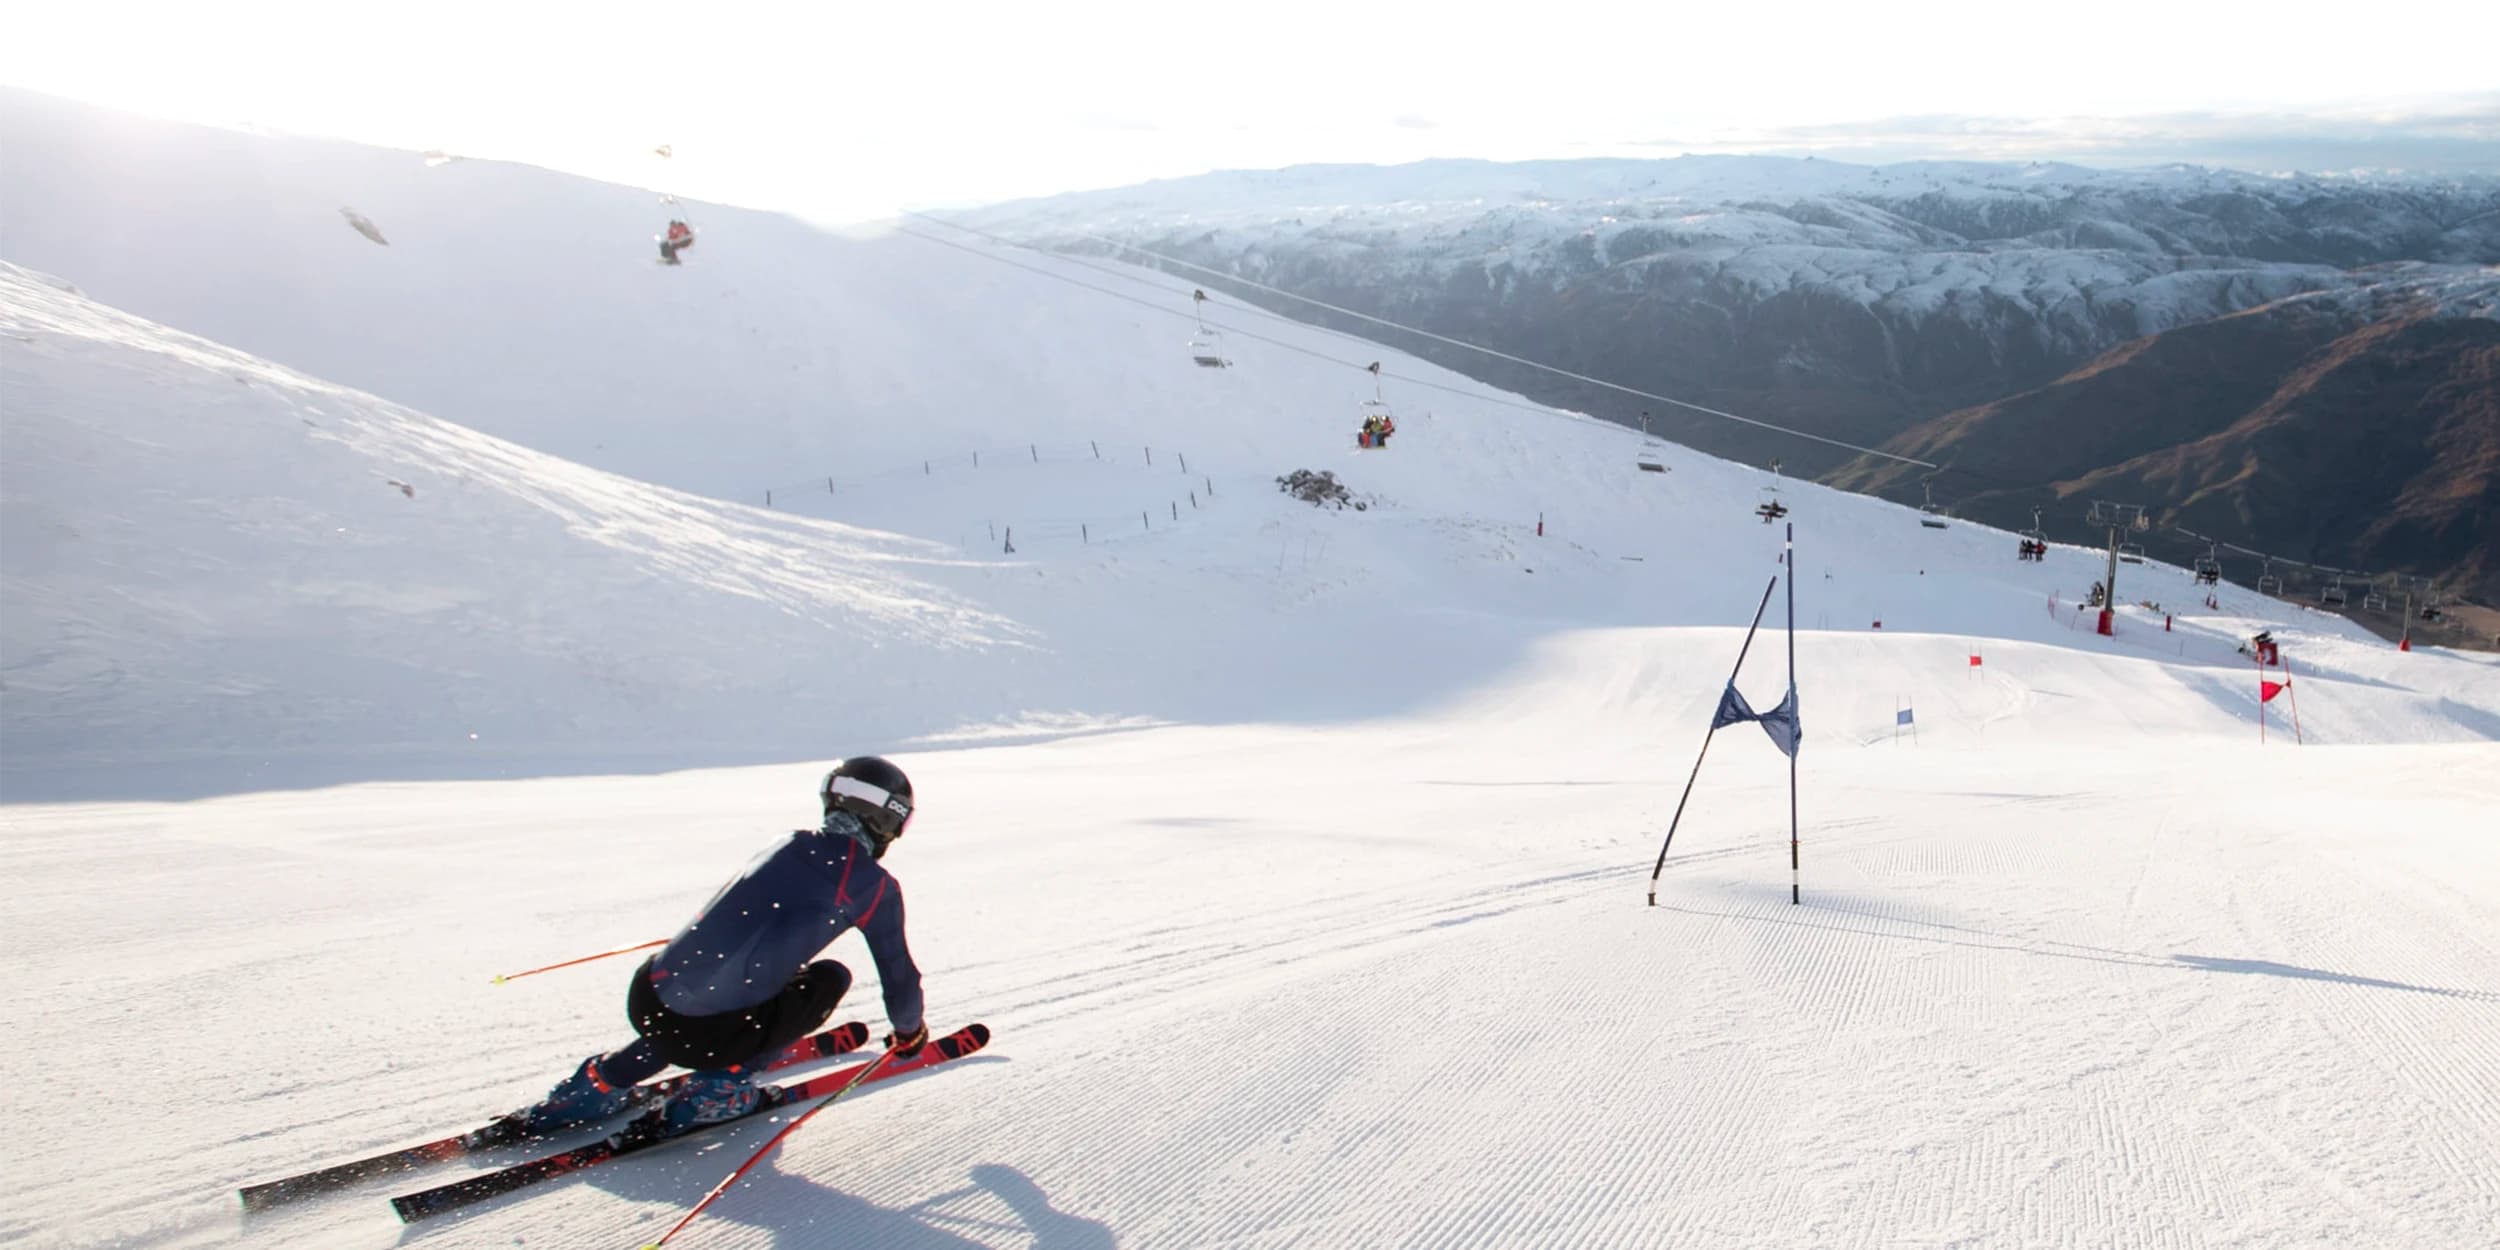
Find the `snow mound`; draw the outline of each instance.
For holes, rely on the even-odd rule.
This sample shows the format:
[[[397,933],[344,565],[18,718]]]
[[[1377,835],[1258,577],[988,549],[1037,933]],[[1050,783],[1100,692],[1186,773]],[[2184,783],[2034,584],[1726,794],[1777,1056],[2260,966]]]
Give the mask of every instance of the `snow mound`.
[[[6,620],[8,764],[14,792],[43,772],[126,759],[260,758],[244,771],[284,781],[288,757],[353,757],[374,776],[478,765],[480,759],[562,745],[615,760],[683,751],[686,727],[760,744],[857,711],[839,692],[877,682],[865,657],[900,666],[1025,645],[1029,630],[939,584],[949,554],[926,543],[711,501],[585,469],[108,309],[7,264],[0,271],[0,408],[8,413],[8,454],[0,466],[0,552],[11,592]]]

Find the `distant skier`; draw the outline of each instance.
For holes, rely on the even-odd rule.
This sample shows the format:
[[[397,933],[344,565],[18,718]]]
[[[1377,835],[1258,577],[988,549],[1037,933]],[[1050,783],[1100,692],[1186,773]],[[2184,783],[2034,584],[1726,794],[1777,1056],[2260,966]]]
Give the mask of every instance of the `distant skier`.
[[[747,1115],[761,1099],[753,1078],[756,1066],[823,1026],[854,981],[844,963],[814,958],[846,929],[859,928],[877,966],[892,1035],[886,1040],[899,1059],[915,1056],[927,1039],[919,974],[907,947],[902,889],[878,861],[908,825],[913,809],[912,786],[901,769],[881,757],[865,756],[838,761],[819,786],[823,821],[818,829],[796,831],[722,888],[687,926],[633,972],[625,1009],[639,1039],[615,1051],[590,1057],[524,1114],[532,1130],[552,1131],[602,1120],[626,1108],[632,1087],[674,1063],[693,1073],[661,1109],[671,1131]]]
[[[694,245],[694,236],[690,227],[683,220],[670,220],[666,233],[659,245],[663,262],[672,265],[681,264],[678,253]]]

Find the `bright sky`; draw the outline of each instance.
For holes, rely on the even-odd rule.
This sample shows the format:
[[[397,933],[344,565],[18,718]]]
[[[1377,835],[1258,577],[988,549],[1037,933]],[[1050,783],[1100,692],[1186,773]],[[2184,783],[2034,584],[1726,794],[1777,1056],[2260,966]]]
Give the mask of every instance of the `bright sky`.
[[[1328,161],[1648,155],[1754,144],[1784,129],[1954,115],[2023,119],[2034,134],[2070,121],[2211,112],[2346,117],[2411,110],[2428,97],[2500,90],[2500,5],[2483,0],[2375,0],[2370,4],[2098,0],[2087,6],[2008,5],[1998,1],[1672,5],[1649,0],[1550,7],[1386,0],[1084,0],[1071,4],[640,3],[633,0],[449,0],[385,7],[348,0],[151,4],[77,0],[12,9],[0,47],[0,82],[157,115],[511,159],[650,186],[650,147],[673,145],[668,180],[686,194],[842,217],[1111,185],[1202,171]]]

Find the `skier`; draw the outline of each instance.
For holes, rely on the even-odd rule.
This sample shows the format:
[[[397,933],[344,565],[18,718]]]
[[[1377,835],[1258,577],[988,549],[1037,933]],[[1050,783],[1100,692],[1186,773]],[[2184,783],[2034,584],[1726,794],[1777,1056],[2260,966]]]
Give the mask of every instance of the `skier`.
[[[677,257],[679,252],[694,245],[694,237],[690,227],[683,220],[671,220],[668,225],[665,238],[660,241],[660,251],[663,262],[672,265],[681,264]]]
[[[820,786],[821,826],[794,832],[723,887],[691,922],[633,973],[626,1000],[626,1013],[639,1038],[618,1050],[590,1057],[524,1114],[532,1131],[549,1132],[599,1121],[625,1109],[633,1087],[673,1063],[693,1073],[661,1109],[671,1132],[746,1115],[761,1099],[752,1071],[784,1048],[824,1026],[854,980],[845,964],[815,957],[846,929],[859,928],[877,966],[892,1034],[885,1040],[898,1059],[913,1058],[927,1040],[920,976],[907,947],[902,889],[878,861],[908,825],[913,809],[912,785],[901,769],[881,757],[863,756],[837,761]]]

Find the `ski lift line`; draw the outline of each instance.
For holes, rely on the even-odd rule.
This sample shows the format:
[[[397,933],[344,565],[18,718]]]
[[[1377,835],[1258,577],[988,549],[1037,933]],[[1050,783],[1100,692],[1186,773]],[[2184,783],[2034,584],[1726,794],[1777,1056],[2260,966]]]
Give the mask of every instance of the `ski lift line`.
[[[1364,320],[1594,385],[1833,446],[1931,470],[1962,473],[2011,486],[2020,482],[1962,465],[1940,465],[1778,425],[1631,388],[1345,308],[1085,232],[1073,232],[1085,238]],[[1172,315],[1183,316],[1241,337],[1348,367],[1368,368],[1345,359],[1218,322],[1209,323],[1196,313],[1180,314],[1162,304],[1090,284],[1044,268],[1021,264],[992,252],[905,228],[900,232]],[[1146,275],[1090,263],[1086,258],[1047,251],[1033,245],[916,210],[903,209],[902,214],[1109,276],[1167,290]],[[1620,425],[1570,410],[1508,400],[1402,375],[1389,375],[1409,384],[1491,404],[1594,424]],[[2171,525],[2159,527],[2243,555],[2303,569],[2324,570],[2323,566],[2268,554]],[[1304,330],[1317,330],[1370,347],[1370,341],[1250,305],[1234,305],[1235,310],[1288,323]]]
[[[903,228],[896,232],[1080,287],[1166,315],[1188,320],[1193,314],[1168,307],[1168,300],[1157,302],[1092,284],[1040,267],[1020,263],[990,251]],[[1443,384],[1417,377],[1384,371],[1378,376],[1397,379],[1406,385],[1445,393],[1479,403],[1517,409],[1526,412],[1620,430],[1622,426],[1590,415]],[[1370,372],[1372,362],[1349,359],[1219,322],[1207,322],[1210,328],[1221,330],[1233,336],[1262,343],[1363,372]]]
[[[1566,378],[1707,415],[1893,461],[1931,469],[1940,468],[1932,463],[1787,427],[1628,386],[1357,311],[1100,236],[1078,231],[1073,233],[1081,237],[1351,317]],[[904,210],[909,215],[1018,246],[1027,245],[912,210]]]

